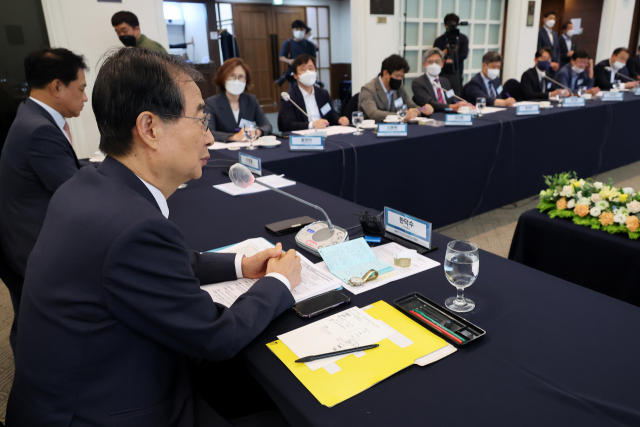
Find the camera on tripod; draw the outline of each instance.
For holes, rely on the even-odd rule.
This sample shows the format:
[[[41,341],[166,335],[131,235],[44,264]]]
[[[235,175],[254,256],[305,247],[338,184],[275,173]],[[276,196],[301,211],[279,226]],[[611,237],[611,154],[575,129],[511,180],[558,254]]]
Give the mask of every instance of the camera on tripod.
[[[469,25],[467,21],[459,22],[453,21],[446,21],[445,24],[447,27],[447,31],[444,33],[448,40],[448,44],[451,46],[458,46],[458,38],[460,34],[460,29],[459,31],[458,26],[465,26]]]

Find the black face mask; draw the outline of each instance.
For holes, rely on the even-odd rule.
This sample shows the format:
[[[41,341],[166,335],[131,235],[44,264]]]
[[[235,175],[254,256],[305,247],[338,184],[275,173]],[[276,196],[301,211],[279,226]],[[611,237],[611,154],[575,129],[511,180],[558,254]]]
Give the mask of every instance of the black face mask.
[[[132,47],[136,45],[136,40],[135,36],[129,35],[121,35],[123,36],[119,36],[120,41],[124,44],[123,45]]]
[[[400,79],[396,79],[392,77],[390,77],[389,85],[392,90],[397,90],[401,87],[402,83],[402,80]]]

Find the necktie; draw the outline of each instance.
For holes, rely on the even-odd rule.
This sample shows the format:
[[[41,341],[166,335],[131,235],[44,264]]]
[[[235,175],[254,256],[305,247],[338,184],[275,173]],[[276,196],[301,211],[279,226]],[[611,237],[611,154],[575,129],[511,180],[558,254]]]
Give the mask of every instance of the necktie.
[[[495,98],[497,97],[496,93],[493,86],[493,82],[490,81],[489,84],[490,93],[490,97]]]
[[[541,88],[541,92],[544,93],[545,93],[545,79],[541,77],[540,80]]]
[[[440,86],[439,79],[434,79],[434,80],[437,85],[436,89],[437,97],[439,103],[444,104],[446,103]]]
[[[67,122],[64,123],[63,129],[67,135],[69,139],[71,145],[73,146],[72,139],[70,131],[70,128]]]

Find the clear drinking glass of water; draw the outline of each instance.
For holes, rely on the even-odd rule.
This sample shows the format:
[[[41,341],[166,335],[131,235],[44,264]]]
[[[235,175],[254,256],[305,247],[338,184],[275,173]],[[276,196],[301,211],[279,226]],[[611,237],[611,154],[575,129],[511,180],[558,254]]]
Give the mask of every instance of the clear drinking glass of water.
[[[245,125],[244,130],[245,137],[250,141],[250,146],[246,148],[248,149],[246,150],[255,150],[257,147],[254,146],[253,143],[257,136],[257,129],[256,124],[252,122],[252,123]]]
[[[614,88],[619,89],[623,88],[621,79],[620,81],[619,79],[615,80],[614,81]]]
[[[478,111],[478,117],[482,117],[482,115],[483,111],[486,106],[486,98],[482,97],[478,97],[476,100],[476,107]]]
[[[564,90],[559,90],[556,96],[558,103],[557,107],[561,108],[562,106],[563,98],[565,97]]]
[[[359,127],[363,122],[363,113],[359,111],[354,111],[352,114],[352,121],[353,123],[356,127],[356,133],[353,134],[356,135],[362,135],[363,133],[364,132],[360,131]]]
[[[584,96],[587,92],[587,86],[580,86],[578,90],[578,92],[579,96]]]
[[[401,122],[405,122],[403,121],[406,119],[408,111],[407,106],[408,105],[403,105],[397,109],[397,114]]]
[[[456,312],[467,312],[475,309],[475,303],[471,300],[464,297],[464,289],[474,283],[479,273],[479,252],[478,247],[474,242],[456,240],[448,243],[444,265],[445,274],[449,282],[457,288],[457,296],[446,299],[445,306],[449,309]]]

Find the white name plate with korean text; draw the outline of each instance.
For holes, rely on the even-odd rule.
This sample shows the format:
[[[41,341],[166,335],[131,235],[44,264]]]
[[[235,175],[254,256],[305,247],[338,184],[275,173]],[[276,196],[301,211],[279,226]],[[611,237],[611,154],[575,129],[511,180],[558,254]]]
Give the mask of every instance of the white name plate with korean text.
[[[562,102],[562,106],[565,107],[583,107],[586,105],[585,102],[586,101],[584,97],[572,97],[574,96],[570,97],[563,98]]]
[[[405,123],[400,123],[396,124],[378,124],[377,129],[377,137],[394,137],[407,136],[408,129],[408,125]]]
[[[417,244],[430,250],[431,248],[432,224],[390,208],[385,207],[385,231]]]
[[[608,101],[606,102],[613,101],[623,101],[624,96],[624,92],[604,92],[602,97],[602,101]]]
[[[290,151],[320,151],[324,150],[324,138],[321,136],[299,136],[291,135],[289,139],[290,141]]]
[[[445,126],[472,126],[473,122],[473,114],[447,114],[445,117]]]
[[[634,91],[634,95],[638,96],[639,94],[640,96],[640,86],[639,86],[635,88]]]
[[[239,155],[239,162],[246,167],[253,173],[262,176],[261,162],[260,158],[248,155],[248,154],[240,152]]]
[[[540,105],[538,104],[528,104],[526,105],[521,105],[517,106],[517,110],[516,113],[518,116],[525,115],[535,115],[540,114]]]

